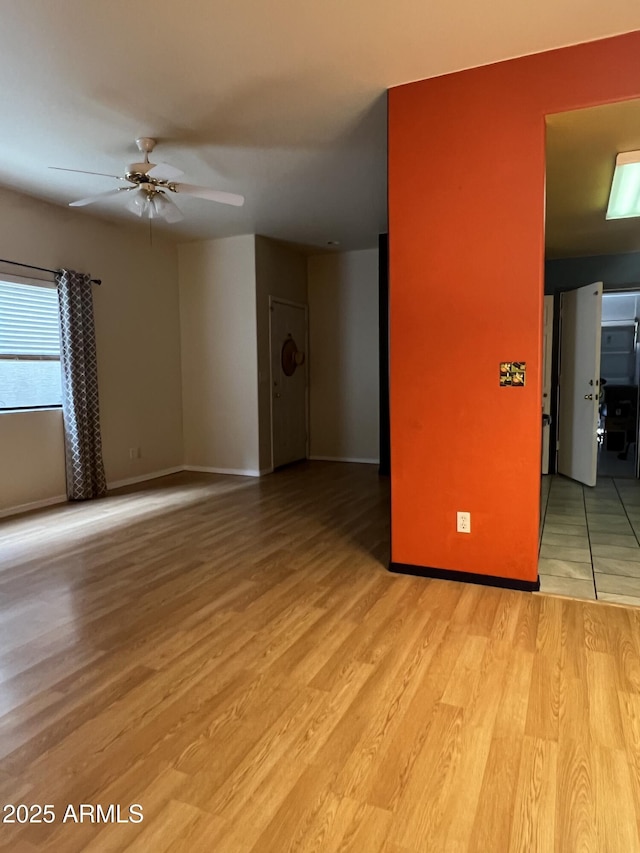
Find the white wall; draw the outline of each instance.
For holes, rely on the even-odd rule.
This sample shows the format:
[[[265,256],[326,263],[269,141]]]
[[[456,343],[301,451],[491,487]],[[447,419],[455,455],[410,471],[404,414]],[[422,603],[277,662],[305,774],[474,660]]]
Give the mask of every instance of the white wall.
[[[260,468],[263,472],[269,471],[272,465],[271,452],[271,413],[269,311],[269,296],[277,297],[302,304],[307,304],[307,258],[302,253],[262,236],[256,236],[256,301],[258,344],[259,412]]]
[[[367,250],[347,253],[314,256],[308,259],[308,273],[310,336],[310,438],[311,458],[378,462],[379,458],[378,272],[378,250]]]
[[[180,316],[182,347],[183,414],[185,462],[189,468],[256,475],[259,469],[258,396],[256,305],[255,240],[253,234],[180,245],[179,251]]]
[[[94,297],[103,451],[108,484],[177,468],[182,464],[181,385],[176,246],[156,236],[151,247],[147,231],[127,228],[5,190],[0,190],[0,257],[52,268],[70,267],[102,279],[102,287],[94,287]],[[14,507],[50,501],[65,495],[64,465],[61,415],[59,411],[0,414],[0,513]],[[133,460],[128,457],[130,447],[140,447],[142,458]]]

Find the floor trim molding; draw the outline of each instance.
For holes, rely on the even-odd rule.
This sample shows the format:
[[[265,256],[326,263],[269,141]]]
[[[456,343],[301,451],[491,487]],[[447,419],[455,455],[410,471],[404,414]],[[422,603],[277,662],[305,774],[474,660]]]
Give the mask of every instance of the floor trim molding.
[[[178,466],[148,473],[141,475],[110,482],[106,485],[109,491],[123,487],[174,474],[185,470],[183,466]]]
[[[107,483],[107,490],[110,491],[186,471],[257,477],[274,472],[272,468],[266,469],[260,471],[254,470],[226,469],[181,465]],[[9,517],[52,506],[69,502],[67,494],[61,495],[0,509],[0,518]]]
[[[238,476],[259,477],[264,473],[256,469],[246,469],[224,468],[206,466],[186,465],[183,466],[183,470],[196,472],[217,474]]]
[[[455,581],[531,592],[538,591],[540,586],[539,577],[535,582],[497,576],[483,575],[460,571],[442,569],[395,562],[391,561],[389,565],[389,572],[413,575],[423,577]]]
[[[0,518],[8,517],[29,512],[35,510],[64,503],[68,501],[66,494],[64,494],[23,504],[5,508],[0,510]]]
[[[369,458],[341,457],[334,457],[313,455],[308,457],[310,461],[317,461],[340,462],[348,463],[371,464],[379,464],[379,459]]]

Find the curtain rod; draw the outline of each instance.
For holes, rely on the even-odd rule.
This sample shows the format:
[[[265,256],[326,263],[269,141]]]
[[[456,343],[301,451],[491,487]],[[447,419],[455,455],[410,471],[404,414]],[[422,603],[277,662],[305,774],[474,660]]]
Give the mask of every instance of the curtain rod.
[[[5,259],[0,259],[0,263],[4,263],[25,268],[46,272],[50,273],[54,275],[60,271],[52,269],[21,263]],[[99,285],[102,283],[100,279],[90,279],[90,282],[94,284]]]

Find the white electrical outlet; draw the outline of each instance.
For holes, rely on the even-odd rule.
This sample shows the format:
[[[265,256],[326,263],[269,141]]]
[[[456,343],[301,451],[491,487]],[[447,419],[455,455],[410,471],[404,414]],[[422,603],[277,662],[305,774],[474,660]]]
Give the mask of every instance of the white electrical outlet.
[[[457,512],[457,532],[462,533],[471,533],[471,527],[470,512]]]
[[[132,447],[134,448],[129,448],[129,456],[130,460],[140,459],[141,457],[141,451],[139,447]]]

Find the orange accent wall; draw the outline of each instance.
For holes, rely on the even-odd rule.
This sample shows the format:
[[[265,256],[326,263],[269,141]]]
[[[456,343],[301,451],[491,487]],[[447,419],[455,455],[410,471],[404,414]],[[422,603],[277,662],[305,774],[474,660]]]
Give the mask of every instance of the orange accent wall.
[[[545,114],[640,97],[640,32],[486,66],[390,89],[389,100],[390,382],[392,477],[392,558],[394,562],[529,581],[537,579],[541,435],[541,376],[544,232]],[[527,387],[508,389],[498,387],[500,361],[527,361]],[[455,533],[457,510],[471,512],[471,534]]]

